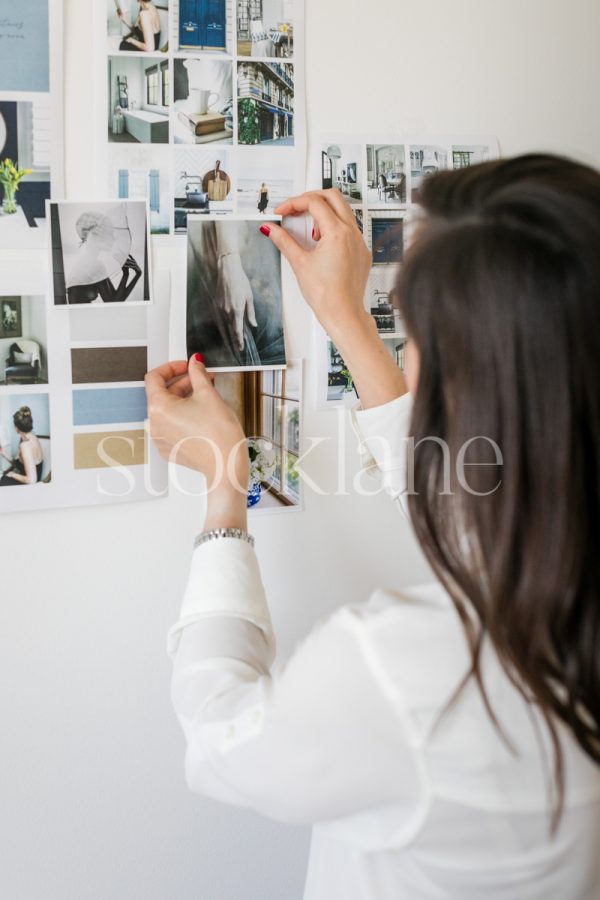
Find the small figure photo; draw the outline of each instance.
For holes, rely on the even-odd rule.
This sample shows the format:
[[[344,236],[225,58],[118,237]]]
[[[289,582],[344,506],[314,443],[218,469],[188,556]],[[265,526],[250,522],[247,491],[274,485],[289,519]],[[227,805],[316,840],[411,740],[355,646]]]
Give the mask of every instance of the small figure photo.
[[[135,52],[144,53],[167,52],[169,37],[169,0],[158,0],[154,2],[147,0],[107,0],[107,24],[108,52]]]
[[[50,481],[50,427],[48,394],[0,394],[0,487],[29,486]]]

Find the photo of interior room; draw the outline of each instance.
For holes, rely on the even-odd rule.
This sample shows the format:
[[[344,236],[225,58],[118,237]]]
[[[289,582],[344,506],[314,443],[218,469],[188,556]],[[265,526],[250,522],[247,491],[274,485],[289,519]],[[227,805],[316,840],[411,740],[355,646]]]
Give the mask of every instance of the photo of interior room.
[[[410,145],[410,151],[411,179],[411,198],[413,203],[418,203],[419,191],[423,179],[430,175],[447,168],[448,162],[448,153],[445,147],[434,145]]]
[[[404,251],[404,218],[402,214],[386,210],[374,211],[370,210],[368,214],[368,226],[367,243],[372,252],[374,266],[389,265],[396,265],[402,260]]]
[[[108,141],[114,143],[168,144],[169,140],[170,73],[169,61],[156,56],[109,56],[108,63]]]
[[[112,145],[110,151],[109,184],[109,198],[117,199],[148,200],[149,216],[151,234],[159,235],[168,234],[170,229],[170,173],[169,169],[170,155],[167,147],[132,146],[128,145]]]
[[[226,147],[212,148],[177,149],[174,154],[174,200],[175,234],[186,234],[189,218],[211,214],[226,214],[234,212],[234,193],[231,175],[231,150]]]
[[[239,57],[290,58],[293,54],[293,0],[237,0],[237,50]]]
[[[323,189],[336,188],[351,202],[362,202],[362,184],[363,180],[362,165],[362,149],[360,145],[331,144],[321,149],[321,180]]]
[[[285,370],[275,371],[217,374],[215,384],[226,402],[231,406],[241,422],[246,434],[260,445],[263,441],[273,462],[265,473],[266,477],[260,483],[260,496],[254,508],[258,510],[299,506],[301,499],[301,488],[300,479],[295,467],[300,454],[301,417],[302,413],[302,364],[300,360],[291,360]]]
[[[35,488],[37,484],[48,484],[51,480],[51,454],[49,397],[47,393],[19,393],[0,391],[0,488],[12,488],[19,484],[23,487],[23,482],[12,479],[8,473],[12,471],[21,476],[26,473],[20,452],[21,438],[17,430],[20,423],[22,429],[27,428],[27,434],[36,438],[41,450],[41,461],[33,472],[33,477],[38,479],[31,484],[24,484],[29,489]],[[18,419],[15,424],[15,413]]]
[[[406,177],[405,154],[404,145],[367,145],[367,200],[369,205],[402,205],[406,203]]]
[[[191,59],[175,59],[174,64],[174,98],[172,124],[175,143],[202,144],[232,144],[233,126],[233,67],[232,62],[204,57]]]
[[[365,293],[365,306],[375,320],[378,331],[382,336],[403,336],[405,332],[397,298],[396,284],[398,275],[399,267],[391,265],[379,265],[372,268]]]
[[[6,232],[13,236],[22,233],[26,236],[29,229],[37,227],[45,217],[45,201],[50,198],[51,178],[50,166],[51,146],[51,123],[49,99],[45,94],[30,101],[12,101],[0,100],[0,160],[10,159],[22,169],[32,170],[20,182],[16,197],[18,212],[4,216],[0,210],[0,245]],[[4,195],[4,188],[0,182],[0,205]]]
[[[0,385],[13,385],[42,384],[48,382],[47,335],[46,322],[46,305],[44,296],[1,296],[0,301]]]
[[[294,145],[294,66],[288,63],[249,62],[238,62],[238,140],[240,144],[275,144],[279,146]]]
[[[150,24],[157,20],[159,28],[151,27],[148,34],[141,17],[140,5],[137,0],[105,0],[106,4],[107,28],[107,44],[109,53],[126,52],[167,52],[169,44],[169,6],[170,0],[153,0],[153,9],[150,13]],[[155,20],[154,11],[156,11],[157,19]],[[146,45],[146,37],[150,43]]]
[[[465,168],[470,166],[488,161],[491,157],[490,152],[490,147],[487,145],[454,145],[452,148],[452,165],[453,169]]]

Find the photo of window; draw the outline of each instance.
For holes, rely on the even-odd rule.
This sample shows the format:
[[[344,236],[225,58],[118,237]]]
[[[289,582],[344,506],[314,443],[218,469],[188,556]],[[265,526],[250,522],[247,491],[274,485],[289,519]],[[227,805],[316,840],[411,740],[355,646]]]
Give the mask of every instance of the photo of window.
[[[233,0],[180,0],[174,4],[173,15],[173,27],[175,39],[174,43],[177,50],[187,53],[195,53],[203,51],[227,51],[229,40],[229,31],[232,26],[233,10]]]
[[[44,297],[11,297],[0,297],[0,385],[10,385],[39,384],[48,382],[46,306]]]
[[[137,52],[145,53],[166,52],[168,48],[169,22],[169,0],[154,0],[154,2],[138,2],[138,0],[105,0],[107,16],[107,37],[109,53],[122,52],[132,53]]]
[[[277,207],[294,193],[294,184],[292,172],[293,161],[290,157],[290,152],[274,148],[266,148],[259,154],[250,148],[239,147],[237,153],[239,177],[237,188],[238,209],[240,213],[272,214]]]
[[[122,55],[108,58],[108,140],[112,143],[169,144],[169,133],[170,79],[169,61],[165,59]]]
[[[301,502],[301,481],[296,467],[301,450],[302,420],[302,360],[291,360],[286,369],[275,371],[217,374],[215,378],[215,386],[237,415],[250,442],[251,470],[250,507],[256,511],[298,508]]]
[[[293,56],[293,0],[237,0],[237,54],[244,57],[289,58]]]
[[[201,144],[214,143],[232,143],[233,129],[233,65],[230,61],[217,60],[203,57],[196,59],[176,59],[174,63],[174,103],[172,120],[175,143]]]
[[[408,338],[404,337],[398,338],[383,338],[383,343],[389,354],[390,354],[401,371],[404,371],[406,347],[408,342]]]
[[[183,148],[175,151],[174,196],[175,234],[183,234],[187,232],[188,221],[196,217],[211,214],[227,214],[233,212],[233,188],[231,174],[231,149],[226,147],[214,147],[208,148]]]
[[[235,371],[285,367],[286,361],[283,326],[281,263],[280,255],[272,242],[264,239],[257,221],[232,221],[224,217],[217,221],[197,218],[188,221],[187,308],[187,358],[200,351],[209,369],[223,369]]]
[[[403,145],[367,145],[367,201],[369,205],[402,205],[406,203],[406,182],[405,151]]]
[[[464,168],[487,161],[491,158],[489,145],[456,145],[452,147],[452,163],[453,169],[457,169]]]
[[[151,299],[151,280],[149,276],[149,239],[145,203],[138,201],[124,201],[120,203],[85,203],[64,201],[50,204],[53,289],[53,303],[57,306],[148,303]]]
[[[410,152],[411,175],[412,193],[412,202],[417,204],[419,195],[419,189],[424,178],[431,174],[446,169],[448,164],[448,154],[446,148],[434,145],[410,145]]]
[[[50,422],[48,393],[29,394],[0,392],[0,488],[33,487],[41,483],[48,484],[51,480]],[[0,491],[0,511],[2,511],[4,491]]]
[[[238,63],[237,79],[238,83],[238,140],[240,144],[275,144],[281,146],[294,144],[294,66],[288,63],[272,63],[249,61]]]
[[[362,202],[362,149],[360,145],[348,145],[333,144],[321,148],[321,161],[322,183],[323,189],[336,188],[351,202]]]
[[[134,145],[117,145],[110,146],[110,161],[108,190],[110,197],[122,200],[148,200],[150,227],[151,234],[158,235],[168,234],[170,225],[170,179],[169,166],[170,156],[168,148],[160,146]]]
[[[51,193],[51,121],[49,96],[42,95],[31,101],[0,101],[0,161],[10,160],[27,173],[19,183],[15,195],[16,211],[10,214],[0,209],[0,247],[4,243],[3,234],[26,237],[30,229],[38,228],[39,221],[45,219],[45,203]],[[7,186],[0,181],[0,202],[8,198]]]

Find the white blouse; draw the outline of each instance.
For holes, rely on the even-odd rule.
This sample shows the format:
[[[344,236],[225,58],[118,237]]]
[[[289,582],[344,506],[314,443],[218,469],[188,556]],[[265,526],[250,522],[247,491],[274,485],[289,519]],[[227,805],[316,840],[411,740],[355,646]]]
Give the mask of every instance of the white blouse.
[[[185,769],[191,790],[290,823],[311,823],[314,827],[304,900],[582,900],[600,899],[600,770],[581,752],[565,728],[559,727],[565,759],[566,787],[564,813],[556,836],[549,836],[552,752],[541,718],[508,681],[490,645],[484,648],[483,673],[491,703],[512,748],[499,737],[472,680],[447,714],[439,716],[468,668],[469,658],[462,627],[447,594],[438,583],[399,592],[378,591],[364,604],[344,607],[316,627],[282,668],[274,669],[275,641],[257,559],[249,545],[237,539],[221,539],[196,548],[180,619],[168,636],[174,667],[172,699],[187,742]],[[405,489],[404,443],[411,412],[409,394],[383,406],[353,413],[367,468],[379,468],[386,490],[397,500]]]

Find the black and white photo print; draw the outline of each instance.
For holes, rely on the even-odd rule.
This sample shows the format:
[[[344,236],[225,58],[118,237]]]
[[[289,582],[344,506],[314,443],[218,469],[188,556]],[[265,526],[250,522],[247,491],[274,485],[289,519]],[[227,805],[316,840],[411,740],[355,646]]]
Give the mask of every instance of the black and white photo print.
[[[62,202],[50,204],[51,244],[53,283],[53,301],[55,306],[148,303],[151,299],[151,280],[149,276],[149,254],[147,204],[141,200],[113,203],[89,202]]]
[[[282,307],[281,262],[279,253],[273,244],[260,233],[260,221],[220,220],[195,220],[188,221],[187,306],[187,357],[200,351],[208,368],[232,371],[254,370],[285,367],[286,362]]]

